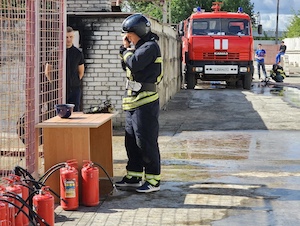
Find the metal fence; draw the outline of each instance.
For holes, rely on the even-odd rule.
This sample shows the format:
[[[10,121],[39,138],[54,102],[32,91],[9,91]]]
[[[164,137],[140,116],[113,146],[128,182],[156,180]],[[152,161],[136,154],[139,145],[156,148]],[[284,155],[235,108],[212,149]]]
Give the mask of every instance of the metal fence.
[[[42,129],[36,129],[35,125],[55,115],[54,105],[62,102],[62,97],[64,58],[64,32],[66,24],[65,0],[1,0],[0,7],[0,120],[0,177],[6,177],[17,165],[26,169],[31,173],[41,173],[43,170],[43,152],[42,147],[43,141],[42,137],[43,133]],[[53,65],[50,80],[44,75],[45,66],[47,62]]]

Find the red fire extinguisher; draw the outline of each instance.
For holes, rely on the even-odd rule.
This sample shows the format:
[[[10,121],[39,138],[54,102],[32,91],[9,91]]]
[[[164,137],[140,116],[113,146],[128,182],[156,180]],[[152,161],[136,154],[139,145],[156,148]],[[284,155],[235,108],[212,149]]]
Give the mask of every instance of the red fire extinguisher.
[[[60,195],[63,200],[60,201],[61,207],[65,210],[75,210],[77,209],[79,205],[78,186],[78,171],[75,167],[77,166],[77,162],[73,161],[66,163],[66,167],[61,168],[60,171]]]
[[[3,226],[9,226],[9,210],[8,203],[3,200],[8,200],[8,198],[4,196],[3,195],[5,191],[5,188],[2,186],[0,186],[0,225]]]
[[[95,206],[99,204],[99,171],[97,167],[90,161],[86,160],[83,160],[84,164],[82,170],[81,168],[82,184],[82,201],[83,205],[88,206]]]
[[[44,223],[45,222],[49,224],[50,226],[54,226],[55,221],[54,208],[54,197],[50,194],[49,189],[49,187],[45,186],[46,187],[42,187],[38,194],[33,197],[33,208],[36,213],[44,220],[44,222],[41,219],[38,219],[38,223],[42,226],[47,224]]]
[[[18,195],[20,199],[21,197],[22,199],[22,190],[20,185],[16,185],[14,181],[15,180],[13,180],[9,178],[3,178],[6,179],[8,182],[8,186],[6,187],[6,191],[12,193],[16,198],[14,198],[13,202],[16,206],[21,207],[22,207],[22,203],[16,199]],[[14,210],[14,212],[12,216],[12,211],[10,206],[10,215],[9,213],[10,221],[15,223],[13,224],[11,224],[16,226],[23,225],[23,216],[24,214],[20,212],[18,215],[14,215],[18,212],[18,208],[14,207],[12,207]]]
[[[4,202],[1,201],[1,196],[0,198],[0,225],[3,226],[8,226],[7,218],[8,210],[8,205]]]
[[[22,193],[22,198],[25,202],[27,200],[27,202],[26,202],[29,206],[29,201],[27,199],[28,199],[29,195],[29,188],[28,188],[26,183],[23,183],[20,176],[14,175],[10,175],[15,181],[16,185],[21,187]],[[29,220],[27,216],[24,213],[20,212],[21,216],[22,214],[23,222],[23,226],[28,226],[29,224]],[[29,209],[26,207],[21,208],[29,215]]]

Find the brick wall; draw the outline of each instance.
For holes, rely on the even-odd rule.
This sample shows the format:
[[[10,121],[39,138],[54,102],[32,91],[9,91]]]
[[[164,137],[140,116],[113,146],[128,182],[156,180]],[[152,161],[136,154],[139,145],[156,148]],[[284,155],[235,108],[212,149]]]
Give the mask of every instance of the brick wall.
[[[85,59],[85,74],[83,80],[83,87],[82,104],[84,112],[92,107],[102,105],[104,101],[110,99],[116,110],[120,112],[113,120],[114,126],[123,126],[123,113],[121,112],[122,98],[124,94],[124,84],[125,84],[123,71],[120,66],[119,52],[119,48],[121,44],[120,25],[124,18],[119,18],[92,16],[83,17],[72,19],[73,23],[72,26],[80,30],[81,43]]]
[[[273,65],[275,63],[275,59],[279,49],[279,45],[274,44],[272,45],[263,45],[263,50],[264,48],[266,52],[265,63],[267,65]]]
[[[269,40],[255,40],[254,42],[254,46],[255,52],[259,43],[262,44],[263,50],[264,48],[266,52],[265,63],[267,65],[273,65],[275,63],[275,59],[279,49],[279,44],[275,44],[275,41]]]
[[[67,0],[67,11],[70,12],[97,12],[95,11],[102,12],[110,12],[111,10],[111,1],[109,0]]]
[[[74,17],[68,19],[68,24],[74,28],[79,30],[82,49],[85,57],[85,62],[86,70],[83,79],[83,96],[82,103],[84,112],[93,106],[98,106],[105,100],[110,99],[115,108],[119,113],[113,120],[114,127],[124,126],[124,118],[125,114],[122,110],[122,98],[125,92],[125,84],[126,74],[121,67],[119,55],[119,48],[122,43],[121,30],[122,21],[129,15],[116,14],[115,17],[113,13],[108,16],[102,16],[98,14],[86,16]],[[180,44],[176,37],[176,32],[170,27],[164,26],[151,19],[152,31],[158,34],[160,38],[159,43],[163,55],[164,75],[163,81],[159,84],[160,104],[162,107],[180,88]]]

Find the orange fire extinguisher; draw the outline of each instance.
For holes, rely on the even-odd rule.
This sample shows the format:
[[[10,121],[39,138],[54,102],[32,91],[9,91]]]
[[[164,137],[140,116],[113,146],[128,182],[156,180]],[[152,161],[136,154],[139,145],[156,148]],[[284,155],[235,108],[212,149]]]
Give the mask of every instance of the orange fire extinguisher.
[[[60,193],[61,199],[60,203],[62,208],[65,210],[75,210],[77,209],[79,205],[78,186],[78,171],[75,167],[77,166],[77,162],[73,161],[69,161],[66,163],[66,167],[61,168],[60,171]]]
[[[90,161],[86,160],[83,160],[84,164],[82,170],[81,168],[82,184],[82,204],[86,206],[97,206],[99,203],[99,171],[97,167]]]
[[[9,178],[3,178],[8,181],[8,186],[6,187],[6,191],[9,193],[13,194],[15,197],[13,201],[13,203],[17,206],[21,208],[22,207],[22,203],[19,201],[17,196],[19,196],[19,198],[22,198],[22,190],[20,185],[16,185],[14,180],[13,180]],[[16,215],[17,211],[18,213],[18,208],[14,207],[11,207],[15,210],[13,212],[10,206],[10,210],[9,219],[12,223],[12,225],[18,226],[19,225],[23,225],[23,212],[21,215],[21,213]],[[14,225],[13,223],[14,221]]]
[[[44,226],[42,225],[46,225],[45,222],[49,225],[52,226],[54,226],[55,221],[54,208],[54,197],[50,194],[48,186],[44,186],[39,192],[39,194],[35,195],[33,198],[33,207],[34,211],[44,220],[38,219],[38,221],[39,225]]]

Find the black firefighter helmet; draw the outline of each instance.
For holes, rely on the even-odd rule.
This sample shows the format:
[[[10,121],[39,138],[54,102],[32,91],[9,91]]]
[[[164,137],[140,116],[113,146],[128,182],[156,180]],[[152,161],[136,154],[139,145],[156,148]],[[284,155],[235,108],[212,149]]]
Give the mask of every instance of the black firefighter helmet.
[[[151,24],[149,20],[146,17],[139,13],[128,16],[123,22],[122,25],[122,32],[124,33],[133,32],[141,38],[147,35],[151,30]]]

